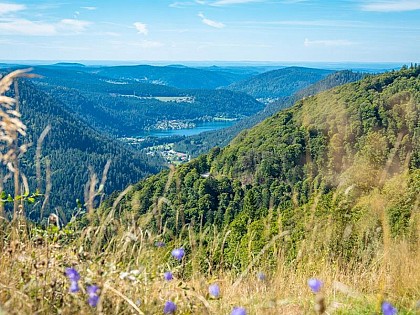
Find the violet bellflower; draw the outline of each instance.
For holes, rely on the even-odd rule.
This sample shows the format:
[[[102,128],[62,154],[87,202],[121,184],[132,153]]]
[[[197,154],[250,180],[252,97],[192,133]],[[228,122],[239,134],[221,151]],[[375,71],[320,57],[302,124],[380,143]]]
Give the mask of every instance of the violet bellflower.
[[[323,283],[318,279],[312,278],[308,280],[308,285],[312,291],[313,293],[317,293],[321,290]]]
[[[220,294],[220,289],[218,285],[216,284],[211,284],[209,287],[209,292],[210,296],[211,296],[216,299],[219,298]]]
[[[247,314],[245,309],[241,307],[234,307],[234,308],[231,313],[231,315],[245,315]]]
[[[172,272],[168,271],[169,272],[165,272],[164,275],[164,279],[168,281],[172,280],[173,279],[173,275]]]
[[[382,314],[385,315],[393,315],[397,314],[397,310],[393,305],[388,302],[384,301],[381,306]]]
[[[66,269],[65,273],[68,278],[70,281],[70,286],[69,290],[71,293],[75,293],[79,291],[80,289],[78,283],[78,282],[80,279],[80,275],[75,268],[66,268]]]
[[[176,304],[171,301],[167,301],[165,304],[164,309],[164,314],[173,314],[175,313],[177,308]]]
[[[87,292],[89,296],[88,299],[88,304],[92,307],[96,307],[99,301],[99,297],[98,293],[99,287],[95,285],[92,285],[87,287]]]
[[[180,261],[184,257],[185,253],[185,250],[183,248],[179,248],[177,249],[173,249],[171,253],[174,258]]]

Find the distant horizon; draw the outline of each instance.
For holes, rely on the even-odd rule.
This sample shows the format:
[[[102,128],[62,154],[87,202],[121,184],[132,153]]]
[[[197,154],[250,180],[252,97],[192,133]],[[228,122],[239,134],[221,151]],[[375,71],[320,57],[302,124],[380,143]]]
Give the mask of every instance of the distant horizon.
[[[329,1],[313,0],[165,0],[153,1],[121,0],[117,2],[108,0],[75,0],[71,1],[35,0],[0,0],[0,42],[4,48],[0,53],[0,60],[120,60],[128,63],[146,60],[156,63],[179,60],[210,61],[226,60],[230,61],[267,62],[271,60],[279,64],[285,61],[304,63],[311,59],[315,62],[385,62],[400,63],[401,61],[419,59],[420,43],[420,0],[333,0]]]
[[[272,61],[232,60],[55,60],[41,59],[29,60],[0,60],[0,64],[29,65],[53,65],[62,63],[65,64],[80,64],[84,66],[132,66],[139,65],[162,66],[198,66],[202,67],[221,66],[221,67],[234,66],[265,67],[288,66],[300,66],[304,67],[311,66],[320,66],[328,68],[338,67],[343,69],[349,66],[356,66],[356,68],[363,68],[367,66],[380,69],[387,68],[392,69],[399,68],[405,65],[410,66],[411,64],[420,63],[415,61],[399,62],[392,61],[388,62],[373,61],[367,62],[363,61],[359,62],[355,61]]]

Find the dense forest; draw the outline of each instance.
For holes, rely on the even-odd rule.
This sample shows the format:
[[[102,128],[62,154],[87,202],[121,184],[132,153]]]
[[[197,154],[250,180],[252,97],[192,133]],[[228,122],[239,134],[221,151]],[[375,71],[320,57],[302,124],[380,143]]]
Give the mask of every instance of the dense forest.
[[[220,264],[220,256],[224,257],[223,264],[230,268],[243,269],[274,235],[280,231],[288,231],[288,237],[282,248],[287,259],[296,259],[305,239],[307,222],[316,222],[316,229],[325,231],[330,259],[344,263],[349,256],[357,257],[359,251],[365,251],[378,231],[379,217],[375,214],[379,205],[385,207],[390,219],[389,225],[392,235],[410,237],[410,228],[414,223],[410,219],[420,191],[420,123],[418,114],[420,101],[420,67],[412,67],[367,78],[360,81],[335,88],[297,102],[292,108],[281,111],[250,130],[243,131],[224,149],[217,148],[172,171],[168,170],[137,183],[124,198],[118,215],[134,220],[167,237],[186,232],[183,227],[187,225],[201,231],[215,226],[220,231],[228,231],[225,245],[219,252],[210,254],[205,246],[200,249],[206,265]],[[112,199],[103,205],[103,211],[107,211]],[[210,234],[204,242],[213,242]],[[321,240],[317,252],[323,252]],[[387,202],[378,203],[379,198]],[[190,245],[184,244],[187,251]]]
[[[194,136],[188,137],[187,139],[175,140],[175,148],[177,151],[186,152],[194,157],[207,152],[212,148],[217,146],[222,147],[226,146],[229,142],[243,130],[247,129],[252,127],[281,110],[289,107],[302,98],[307,97],[343,84],[358,81],[367,75],[365,74],[344,70],[331,73],[323,79],[308,86],[304,85],[303,89],[299,90],[293,94],[279,99],[266,105],[264,109],[257,113],[249,117],[244,118],[234,125],[230,127],[219,130],[207,132]],[[294,76],[289,78],[290,85],[295,81],[300,81],[299,76]],[[302,68],[304,72],[306,68]]]
[[[51,193],[48,206],[45,210],[45,215],[60,208],[67,218],[72,214],[76,204],[76,199],[84,200],[85,187],[90,175],[89,167],[100,178],[108,160],[112,161],[103,193],[109,193],[115,190],[119,190],[134,182],[161,169],[161,162],[155,158],[153,160],[146,155],[132,150],[116,140],[111,139],[98,132],[76,118],[56,99],[41,91],[30,80],[22,80],[18,83],[20,106],[23,121],[27,124],[27,137],[24,141],[30,145],[28,152],[24,155],[21,164],[24,173],[28,178],[33,193],[38,187],[41,193],[45,193],[47,182],[47,160],[50,166]],[[50,124],[51,130],[46,136],[41,148],[41,163],[42,169],[41,182],[37,183],[35,159],[37,142],[42,132]],[[31,211],[30,218],[39,219],[40,202]]]
[[[269,71],[238,82],[231,84],[228,89],[248,94],[258,99],[274,99],[288,96],[322,79],[332,72],[334,72],[330,70],[316,69],[300,67],[288,67],[286,68]]]

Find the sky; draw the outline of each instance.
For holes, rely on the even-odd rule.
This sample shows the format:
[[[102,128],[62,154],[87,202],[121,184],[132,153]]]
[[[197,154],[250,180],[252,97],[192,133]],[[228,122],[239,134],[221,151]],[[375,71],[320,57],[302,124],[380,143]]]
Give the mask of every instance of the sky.
[[[268,61],[355,62],[420,62],[420,0],[344,0],[340,1],[308,0],[88,0],[0,0],[0,60],[109,60],[132,61]]]

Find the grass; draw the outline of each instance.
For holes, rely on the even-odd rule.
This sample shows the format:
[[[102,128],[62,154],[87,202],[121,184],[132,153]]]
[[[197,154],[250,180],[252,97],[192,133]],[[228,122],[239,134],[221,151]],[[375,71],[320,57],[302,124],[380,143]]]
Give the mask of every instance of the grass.
[[[243,271],[211,266],[203,268],[207,262],[197,251],[209,231],[196,233],[185,225],[182,239],[152,232],[138,222],[128,219],[120,219],[114,215],[118,205],[117,201],[110,213],[103,213],[94,209],[92,199],[100,193],[103,182],[94,176],[86,200],[87,214],[76,217],[66,226],[57,228],[52,217],[48,226],[41,227],[25,219],[26,191],[20,192],[20,178],[15,176],[15,187],[14,210],[11,221],[1,207],[0,221],[0,314],[163,314],[165,305],[169,301],[176,303],[177,309],[176,314],[230,314],[235,307],[242,307],[250,314],[316,314],[315,307],[325,303],[326,309],[325,314],[381,314],[381,302],[388,301],[398,309],[398,314],[420,314],[418,302],[420,297],[420,233],[418,207],[414,207],[412,218],[413,233],[416,237],[408,239],[391,237],[387,215],[384,210],[386,201],[374,195],[367,202],[372,204],[375,210],[370,215],[382,221],[381,235],[364,254],[344,262],[331,259],[326,250],[336,241],[324,236],[329,232],[316,228],[319,223],[315,217],[308,224],[305,239],[299,244],[300,252],[297,259],[288,262],[281,248],[282,233],[277,234]],[[10,112],[15,100],[3,97],[0,101],[7,104],[3,117],[2,152],[1,158],[4,164],[11,163],[13,171],[18,171],[18,156],[23,153],[23,148],[17,146],[19,136],[25,136],[19,112]],[[70,293],[71,280],[66,274],[66,268],[74,268],[80,275],[78,292]],[[94,306],[89,305],[87,289],[91,284],[99,287],[99,303]],[[279,245],[275,265],[264,259],[264,251],[272,244]],[[226,235],[215,231],[213,244],[208,250],[213,253],[224,245]],[[313,294],[307,284],[309,278],[319,278],[323,283],[321,292]],[[180,261],[171,256],[172,249],[181,247],[188,249],[185,255]],[[24,74],[20,72],[8,77],[6,82],[0,81],[0,92],[4,93],[15,77]],[[211,284],[219,284],[221,296],[213,299],[207,290]],[[163,277],[166,271],[171,271],[175,278],[167,282]],[[155,245],[165,237],[172,239],[164,247]],[[265,279],[256,276],[262,271],[265,275]],[[7,113],[12,114],[14,119],[8,118]],[[12,154],[3,154],[12,150]]]

